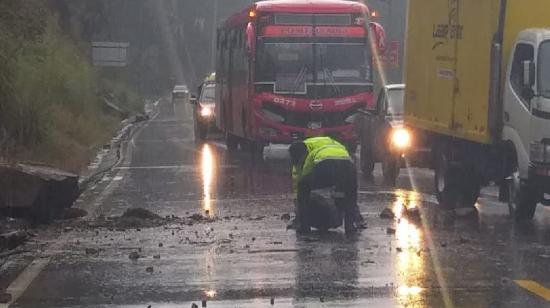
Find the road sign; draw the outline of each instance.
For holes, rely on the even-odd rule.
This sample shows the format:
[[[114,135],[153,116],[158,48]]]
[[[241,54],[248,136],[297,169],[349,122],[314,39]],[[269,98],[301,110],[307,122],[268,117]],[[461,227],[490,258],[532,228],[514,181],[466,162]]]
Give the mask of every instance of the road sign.
[[[109,67],[123,67],[127,66],[127,51],[130,44],[127,42],[92,42],[92,54],[93,62],[95,66]]]

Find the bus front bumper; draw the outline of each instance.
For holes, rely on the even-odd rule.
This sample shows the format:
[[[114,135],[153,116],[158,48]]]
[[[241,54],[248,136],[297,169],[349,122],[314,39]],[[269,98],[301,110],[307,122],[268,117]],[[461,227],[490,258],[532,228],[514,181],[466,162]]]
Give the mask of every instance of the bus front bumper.
[[[294,141],[316,136],[331,136],[346,144],[357,144],[357,137],[352,124],[334,127],[313,129],[300,127],[290,126],[265,120],[257,116],[255,133],[257,138],[267,143],[282,144],[290,144]]]

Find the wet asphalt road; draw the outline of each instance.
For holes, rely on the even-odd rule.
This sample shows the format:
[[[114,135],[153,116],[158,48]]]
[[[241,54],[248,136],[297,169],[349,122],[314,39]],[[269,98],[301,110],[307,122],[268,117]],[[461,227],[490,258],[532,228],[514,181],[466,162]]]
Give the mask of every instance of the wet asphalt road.
[[[361,180],[359,206],[369,226],[355,237],[346,238],[341,229],[330,233],[299,236],[287,229],[282,214],[293,213],[289,170],[285,147],[277,146],[266,149],[264,161],[253,162],[244,154],[228,154],[221,142],[213,141],[201,146],[194,145],[191,120],[183,105],[160,104],[160,113],[128,141],[124,160],[77,203],[90,213],[86,220],[74,223],[72,231],[55,233],[43,239],[42,250],[25,273],[30,277],[19,298],[11,307],[174,307],[188,307],[205,299],[208,307],[273,307],[296,307],[547,307],[550,292],[541,286],[550,287],[550,213],[544,208],[539,208],[534,223],[516,225],[508,218],[506,205],[496,202],[494,189],[485,190],[475,213],[462,217],[438,210],[432,194],[432,173],[425,170],[402,170],[397,190],[382,186],[380,172],[376,171],[374,184]],[[186,217],[199,213],[213,218],[188,225],[174,221],[151,228],[111,229],[86,225],[95,220],[122,214],[127,208],[142,207],[162,216]],[[540,288],[531,287],[539,296],[519,286],[516,280],[527,280],[541,284]],[[386,207],[391,207],[398,216],[394,219],[381,219],[378,214]],[[407,215],[407,209],[419,208],[420,218]],[[128,257],[134,250],[142,257],[133,261]]]

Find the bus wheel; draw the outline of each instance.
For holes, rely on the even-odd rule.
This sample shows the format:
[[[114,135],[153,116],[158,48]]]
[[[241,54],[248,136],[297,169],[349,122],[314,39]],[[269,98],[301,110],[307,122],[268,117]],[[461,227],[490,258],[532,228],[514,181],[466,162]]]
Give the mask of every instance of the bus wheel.
[[[225,141],[227,148],[227,150],[231,152],[235,152],[238,150],[239,140],[236,136],[231,135],[230,133],[226,133],[225,136]]]

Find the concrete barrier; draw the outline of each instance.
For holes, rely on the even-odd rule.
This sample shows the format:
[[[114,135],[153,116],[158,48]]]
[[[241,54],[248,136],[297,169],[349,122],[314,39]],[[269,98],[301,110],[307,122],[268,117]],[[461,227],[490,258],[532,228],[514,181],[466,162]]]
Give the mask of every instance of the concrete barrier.
[[[14,213],[18,215],[26,216],[36,223],[48,223],[66,208],[70,208],[78,196],[79,191],[78,186],[78,176],[64,171],[47,166],[41,165],[19,164],[14,166],[0,165],[0,210],[5,213]]]

